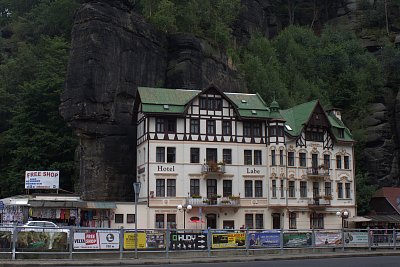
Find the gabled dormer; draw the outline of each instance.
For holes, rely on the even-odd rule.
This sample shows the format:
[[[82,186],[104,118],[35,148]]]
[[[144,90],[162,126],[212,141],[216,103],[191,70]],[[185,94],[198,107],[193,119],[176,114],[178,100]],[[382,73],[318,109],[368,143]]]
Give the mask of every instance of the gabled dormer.
[[[353,142],[349,131],[340,120],[326,113],[318,100],[313,100],[315,101],[308,102],[283,111],[282,112],[283,117],[287,120],[286,125],[286,134],[296,139],[296,146],[301,147],[307,147],[307,143],[312,142],[321,142],[324,149],[333,149],[334,141],[346,141]]]

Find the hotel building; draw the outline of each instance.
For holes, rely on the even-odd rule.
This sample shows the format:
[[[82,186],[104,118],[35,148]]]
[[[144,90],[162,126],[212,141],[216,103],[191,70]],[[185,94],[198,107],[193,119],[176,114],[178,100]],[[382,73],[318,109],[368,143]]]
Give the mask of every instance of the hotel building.
[[[312,101],[282,111],[275,100],[268,106],[258,94],[220,92],[218,88],[212,86],[203,90],[189,90],[139,87],[134,106],[137,127],[137,181],[142,184],[138,203],[142,206],[137,220],[148,228],[202,229],[206,228],[225,229],[253,228],[260,229],[323,229],[342,228],[342,217],[337,217],[337,213],[347,211],[349,217],[356,216],[354,161],[354,142],[350,132],[342,122],[339,110],[325,111],[319,101]]]

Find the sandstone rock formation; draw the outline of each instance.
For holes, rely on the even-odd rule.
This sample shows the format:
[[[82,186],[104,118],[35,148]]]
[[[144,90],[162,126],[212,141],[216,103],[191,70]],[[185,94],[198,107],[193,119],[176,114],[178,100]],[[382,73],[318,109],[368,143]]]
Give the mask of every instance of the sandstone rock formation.
[[[132,107],[137,86],[156,86],[180,88],[203,88],[212,82],[225,91],[239,91],[239,85],[235,72],[229,67],[228,59],[224,53],[215,49],[205,41],[189,35],[179,34],[168,36],[156,30],[121,1],[103,1],[86,2],[76,14],[72,34],[72,44],[65,88],[61,101],[60,112],[79,138],[79,145],[77,152],[80,162],[79,172],[81,196],[87,200],[105,200],[124,201],[133,199],[133,188],[130,186],[135,179],[136,171],[135,127],[132,123]]]

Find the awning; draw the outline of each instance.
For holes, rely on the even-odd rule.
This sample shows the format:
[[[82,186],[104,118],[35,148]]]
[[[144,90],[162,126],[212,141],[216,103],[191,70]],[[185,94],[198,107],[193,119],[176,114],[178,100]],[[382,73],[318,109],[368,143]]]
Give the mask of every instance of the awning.
[[[360,216],[356,216],[349,218],[345,219],[346,221],[351,222],[368,222],[372,220],[372,219]]]
[[[115,209],[117,208],[115,203],[113,202],[100,202],[88,201],[84,207],[84,208],[91,209]]]
[[[79,208],[84,207],[85,203],[86,202],[80,201],[57,201],[37,200],[29,200],[29,205],[32,207],[37,207],[56,208]]]
[[[400,223],[400,215],[369,215],[371,216],[366,216],[366,217],[371,219],[372,222],[378,222],[395,223]]]

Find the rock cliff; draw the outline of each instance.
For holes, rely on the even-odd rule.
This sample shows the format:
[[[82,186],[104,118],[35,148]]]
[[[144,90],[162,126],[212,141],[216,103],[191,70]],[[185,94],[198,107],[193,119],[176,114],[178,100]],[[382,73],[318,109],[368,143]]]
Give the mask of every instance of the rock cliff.
[[[133,188],[129,186],[135,179],[136,170],[135,127],[132,123],[132,109],[137,86],[157,86],[179,88],[203,88],[212,82],[225,91],[239,91],[239,83],[236,78],[236,72],[229,66],[227,56],[204,41],[187,34],[177,34],[168,36],[156,30],[121,1],[90,1],[82,5],[76,15],[72,33],[72,44],[64,93],[61,98],[60,113],[79,137],[79,146],[76,151],[80,161],[79,171],[81,196],[87,200],[108,200],[121,201],[133,199]]]

